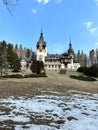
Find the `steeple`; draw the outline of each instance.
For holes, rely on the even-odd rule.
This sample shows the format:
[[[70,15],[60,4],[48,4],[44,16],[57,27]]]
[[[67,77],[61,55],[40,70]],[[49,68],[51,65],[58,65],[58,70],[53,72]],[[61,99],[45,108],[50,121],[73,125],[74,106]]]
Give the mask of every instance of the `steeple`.
[[[44,39],[42,30],[41,28],[40,38],[39,39],[39,43],[42,43],[40,42],[44,43]]]
[[[45,49],[46,45],[46,41],[45,43],[43,33],[41,28],[40,38],[39,36],[39,41],[37,43],[37,49],[41,49],[39,50]]]
[[[43,33],[41,28],[41,31],[39,39],[36,46],[37,48],[37,60],[45,62],[45,57],[47,56],[47,52],[46,41],[45,43]]]
[[[74,49],[73,51],[71,39],[70,37],[69,45],[68,54],[74,54]]]

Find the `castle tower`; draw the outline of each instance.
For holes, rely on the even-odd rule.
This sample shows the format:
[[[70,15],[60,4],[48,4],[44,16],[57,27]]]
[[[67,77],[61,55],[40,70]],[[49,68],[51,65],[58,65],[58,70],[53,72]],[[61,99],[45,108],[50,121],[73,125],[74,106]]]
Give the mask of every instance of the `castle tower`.
[[[42,30],[40,34],[39,41],[38,41],[36,46],[37,50],[36,52],[37,54],[37,60],[45,62],[45,58],[47,55],[47,51],[46,42],[44,40],[43,34]]]
[[[71,39],[70,37],[69,45],[68,54],[71,58],[71,64],[73,64],[74,55],[74,51],[72,47],[72,44]]]
[[[74,51],[72,47],[71,39],[70,37],[69,45],[68,54],[72,56],[74,56]]]

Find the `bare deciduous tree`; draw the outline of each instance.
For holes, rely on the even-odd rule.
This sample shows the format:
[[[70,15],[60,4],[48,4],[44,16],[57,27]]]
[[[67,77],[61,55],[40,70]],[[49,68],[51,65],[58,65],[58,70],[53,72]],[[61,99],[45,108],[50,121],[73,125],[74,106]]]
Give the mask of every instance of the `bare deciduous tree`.
[[[98,64],[98,49],[97,47],[95,51],[96,55],[96,64]]]
[[[10,13],[11,14],[12,14],[12,10],[14,10],[16,5],[17,5],[18,0],[2,0],[3,2],[3,3],[7,9]]]
[[[89,53],[89,57],[91,62],[91,66],[95,64],[95,52],[93,48]]]

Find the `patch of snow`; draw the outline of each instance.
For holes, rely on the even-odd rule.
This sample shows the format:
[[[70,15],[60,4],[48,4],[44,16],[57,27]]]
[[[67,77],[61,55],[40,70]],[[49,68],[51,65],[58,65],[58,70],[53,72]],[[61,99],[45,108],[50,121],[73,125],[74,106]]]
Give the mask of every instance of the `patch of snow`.
[[[26,128],[22,128],[22,126],[18,125],[15,127],[15,130],[58,130],[55,128],[51,128],[50,126],[42,125],[37,125],[31,124],[33,125],[27,125]]]
[[[57,129],[64,130],[97,130],[98,128],[98,94],[82,93],[83,92],[74,91],[70,91],[68,95],[62,96],[47,95],[33,96],[28,98],[28,96],[20,97],[17,99],[13,97],[9,97],[8,99],[0,99],[0,105],[10,109],[9,113],[6,114],[6,111],[4,115],[4,111],[0,110],[0,122],[11,120],[14,122],[15,122],[14,128],[17,130],[21,129],[22,130],[59,130]],[[6,126],[0,126],[0,128],[7,128],[7,123]],[[20,122],[26,123],[24,125],[22,124],[17,124]],[[39,121],[41,121],[40,123],[39,125]]]

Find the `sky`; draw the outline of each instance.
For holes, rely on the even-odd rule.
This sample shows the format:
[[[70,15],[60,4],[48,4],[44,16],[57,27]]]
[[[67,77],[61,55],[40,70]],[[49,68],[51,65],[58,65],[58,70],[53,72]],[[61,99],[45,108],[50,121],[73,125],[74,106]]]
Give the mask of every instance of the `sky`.
[[[0,0],[0,41],[6,40],[8,44],[9,43],[18,44],[18,45],[22,44],[23,47],[29,48],[35,51],[36,49],[36,44],[39,39],[40,34],[41,30],[43,31],[44,39],[47,43],[47,47],[48,53],[56,53],[60,54],[63,53],[68,50],[69,44],[70,39],[71,39],[72,45],[75,52],[79,50],[85,52],[85,53],[89,53],[89,51],[93,49],[98,48],[98,0],[18,0],[18,1],[14,9],[11,9],[11,15],[4,5],[2,1],[3,0]]]

